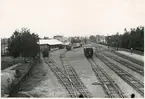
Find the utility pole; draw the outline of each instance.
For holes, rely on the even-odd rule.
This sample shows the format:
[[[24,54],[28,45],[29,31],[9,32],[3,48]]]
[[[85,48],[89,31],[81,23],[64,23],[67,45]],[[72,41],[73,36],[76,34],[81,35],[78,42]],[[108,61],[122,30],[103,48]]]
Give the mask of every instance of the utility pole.
[[[4,50],[4,56],[5,54],[5,39],[3,39],[3,42],[4,46],[3,44],[4,48],[3,46]]]
[[[117,49],[118,51],[119,42],[117,39]]]
[[[38,42],[39,46],[39,64],[40,62],[40,54],[41,56],[40,52],[41,54],[40,43],[40,37]]]

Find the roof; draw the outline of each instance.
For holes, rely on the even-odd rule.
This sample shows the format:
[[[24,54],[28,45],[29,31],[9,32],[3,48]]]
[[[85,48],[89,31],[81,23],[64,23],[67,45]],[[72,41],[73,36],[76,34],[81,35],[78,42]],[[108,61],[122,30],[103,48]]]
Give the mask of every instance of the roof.
[[[41,46],[43,44],[54,45],[63,44],[63,43],[55,39],[41,39],[43,40],[39,40]]]
[[[65,42],[64,45],[69,45],[71,43],[69,42]]]

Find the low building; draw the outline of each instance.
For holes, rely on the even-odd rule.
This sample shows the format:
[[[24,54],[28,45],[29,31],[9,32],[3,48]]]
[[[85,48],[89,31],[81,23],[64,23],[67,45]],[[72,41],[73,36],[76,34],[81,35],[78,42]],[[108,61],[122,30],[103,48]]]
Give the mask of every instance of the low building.
[[[101,35],[96,35],[96,43],[102,43],[106,44],[106,41],[105,36]]]
[[[61,48],[59,47],[65,45],[61,42],[55,39],[43,39],[39,40],[39,42],[41,51],[45,50],[46,49],[50,50],[56,48]]]
[[[59,35],[55,36],[52,38],[59,40],[59,41],[64,43],[67,42],[67,38],[63,36]]]

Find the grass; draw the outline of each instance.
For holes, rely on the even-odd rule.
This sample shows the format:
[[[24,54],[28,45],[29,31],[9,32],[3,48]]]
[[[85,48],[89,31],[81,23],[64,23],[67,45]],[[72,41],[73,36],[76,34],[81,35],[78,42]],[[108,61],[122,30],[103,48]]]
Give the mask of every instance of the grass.
[[[9,56],[5,56],[7,57],[1,57],[1,70],[5,69],[12,66],[13,65],[18,63],[22,61],[21,60],[20,58],[15,58],[15,59]]]
[[[13,68],[10,70],[18,70],[27,71],[29,64],[27,63],[28,64],[23,64]]]

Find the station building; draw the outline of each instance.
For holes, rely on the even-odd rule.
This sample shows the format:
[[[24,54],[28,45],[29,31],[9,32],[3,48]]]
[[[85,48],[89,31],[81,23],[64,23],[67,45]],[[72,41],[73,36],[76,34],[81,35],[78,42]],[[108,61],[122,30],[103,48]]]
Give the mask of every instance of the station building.
[[[58,40],[54,39],[41,39],[39,40],[40,50],[43,51],[46,49],[50,50],[49,51],[53,49],[60,48],[62,46],[64,46],[64,44]]]

